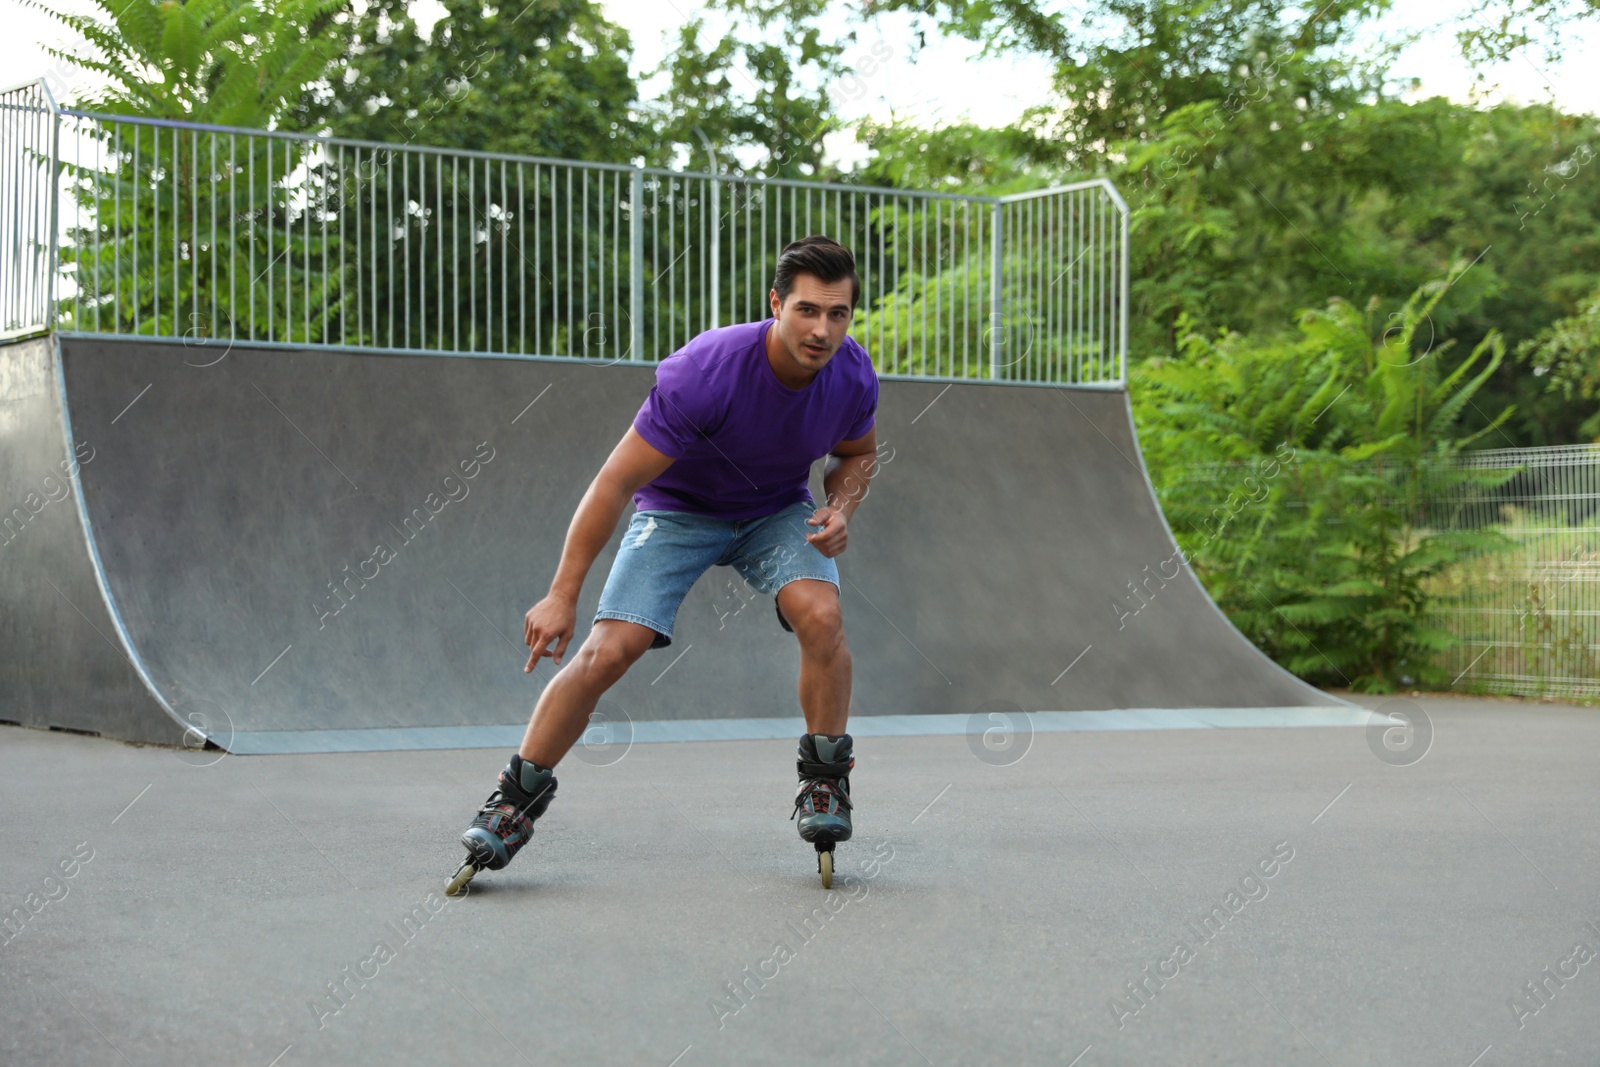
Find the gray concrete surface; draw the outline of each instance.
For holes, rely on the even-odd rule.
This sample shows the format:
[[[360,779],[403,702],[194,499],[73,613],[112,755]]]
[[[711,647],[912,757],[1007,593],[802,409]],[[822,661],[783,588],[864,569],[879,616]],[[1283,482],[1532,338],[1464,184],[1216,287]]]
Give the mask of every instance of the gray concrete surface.
[[[429,902],[458,858],[453,839],[488,786],[500,754],[454,751],[248,757],[147,748],[18,728],[0,729],[0,900],[13,925],[0,946],[0,1061],[8,1065],[278,1064],[795,1064],[1176,1064],[1490,1067],[1600,1062],[1600,962],[1566,963],[1579,941],[1600,950],[1600,823],[1600,721],[1592,710],[1504,701],[1423,698],[1365,702],[1409,717],[1394,736],[1348,728],[1042,732],[1016,763],[984,762],[963,737],[870,738],[857,751],[858,838],[839,851],[847,891],[829,901],[788,822],[793,746],[784,740],[637,745],[604,767],[575,754],[560,767],[561,792],[528,852],[458,903]],[[1163,984],[1152,977],[1182,939],[1195,954]],[[1549,966],[1547,1003],[1510,1005]],[[1140,1006],[1125,990],[1142,979],[1151,992]],[[345,981],[342,1007],[326,990]],[[1194,932],[1217,907],[1207,938]]]
[[[22,480],[73,441],[96,450],[79,479],[89,542],[69,503],[53,505],[60,532],[17,539],[0,582],[4,626],[30,635],[25,654],[7,658],[3,718],[134,737],[169,736],[176,718],[228,748],[306,750],[320,731],[374,729],[425,748],[429,729],[522,724],[544,681],[521,675],[520,617],[549,583],[574,506],[652,384],[653,367],[148,344],[62,336],[58,359],[28,372],[39,382],[0,442]],[[1327,705],[1333,702],[1280,671],[1230,627],[1180,561],[1147,483],[1123,392],[898,381],[884,383],[878,425],[881,466],[841,562],[847,630],[855,654],[857,715],[967,713],[994,700],[1036,710]],[[680,612],[674,647],[650,655],[608,696],[614,714],[640,721],[794,716],[798,653],[770,607],[720,568],[703,577]],[[68,611],[46,578],[76,602],[94,598],[91,548],[103,564],[109,601]],[[579,606],[581,638],[610,564],[611,549],[596,564]],[[39,342],[0,349],[7,366],[39,363]],[[110,611],[127,631],[83,624]]]
[[[129,740],[180,743],[185,728],[142,680],[97,578],[80,508],[81,476],[104,456],[93,440],[72,437],[65,424],[53,342],[47,338],[0,346],[0,583],[0,719],[93,732]]]

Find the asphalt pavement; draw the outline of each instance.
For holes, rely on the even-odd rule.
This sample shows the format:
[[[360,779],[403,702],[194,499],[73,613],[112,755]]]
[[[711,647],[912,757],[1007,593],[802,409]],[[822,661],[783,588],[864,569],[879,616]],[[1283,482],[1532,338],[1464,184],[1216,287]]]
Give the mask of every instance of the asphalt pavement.
[[[659,743],[576,751],[560,768],[561,791],[533,841],[508,871],[482,875],[467,898],[448,902],[439,892],[460,857],[456,840],[504,759],[487,750],[260,756],[136,746],[58,732],[0,727],[0,908],[0,1062],[7,1064],[627,1064],[684,1067],[706,1064],[1421,1065],[1456,1067],[1600,1062],[1600,886],[1597,870],[1600,718],[1592,709],[1481,698],[1357,699],[1405,715],[1367,728],[1153,729],[1042,733],[1001,751],[976,736],[875,737],[858,744],[856,838],[840,848],[837,886],[826,893],[790,822],[794,743],[784,740]]]

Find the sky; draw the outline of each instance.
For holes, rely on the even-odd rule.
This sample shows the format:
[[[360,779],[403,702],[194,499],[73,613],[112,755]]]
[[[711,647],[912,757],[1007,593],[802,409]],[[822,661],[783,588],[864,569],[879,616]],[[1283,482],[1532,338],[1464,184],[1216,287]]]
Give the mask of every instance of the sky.
[[[998,126],[1014,120],[1028,105],[1044,99],[1049,89],[1049,70],[1042,61],[980,57],[977,45],[927,36],[927,47],[913,54],[915,32],[911,15],[879,15],[857,28],[857,41],[845,58],[870,73],[832,89],[844,118],[909,119],[932,126],[960,120]],[[1473,7],[1473,0],[1406,0],[1378,24],[1378,34],[1417,36],[1402,53],[1394,74],[1421,80],[1417,97],[1443,95],[1463,102],[1482,89],[1475,71],[1460,57],[1454,37],[1455,25]],[[1519,55],[1486,71],[1489,101],[1538,102],[1552,100],[1572,113],[1600,114],[1600,79],[1582,63],[1587,41],[1600,43],[1600,29],[1589,28],[1586,33],[1566,35],[1567,60],[1550,66],[1538,55]],[[0,39],[0,87],[48,75],[60,95],[70,95],[72,74],[45,53],[44,46],[65,40],[66,30],[20,0],[0,0],[0,22],[11,28]],[[706,6],[701,0],[602,0],[608,17],[631,31],[635,71],[642,74],[658,66],[666,52],[668,35]],[[413,9],[420,20],[443,12],[436,0],[417,0]],[[86,8],[82,0],[55,0],[72,11]],[[833,144],[836,155],[852,155],[843,145]]]

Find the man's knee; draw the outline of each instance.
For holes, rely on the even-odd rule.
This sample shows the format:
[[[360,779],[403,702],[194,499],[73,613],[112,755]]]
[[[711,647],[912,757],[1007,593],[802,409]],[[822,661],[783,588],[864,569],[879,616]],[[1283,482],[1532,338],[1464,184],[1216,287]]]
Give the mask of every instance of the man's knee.
[[[807,644],[843,644],[842,610],[837,592],[832,586],[824,583],[824,587],[814,591],[808,590],[786,598],[781,607],[784,615],[800,640]]]
[[[578,658],[586,675],[609,686],[622,677],[649,647],[648,642],[630,641],[625,635],[595,630],[580,649]]]

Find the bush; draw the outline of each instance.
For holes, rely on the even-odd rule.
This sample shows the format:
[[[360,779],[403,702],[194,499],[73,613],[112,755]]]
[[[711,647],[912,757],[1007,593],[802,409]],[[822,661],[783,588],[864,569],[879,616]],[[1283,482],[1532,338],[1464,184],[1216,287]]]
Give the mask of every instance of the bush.
[[[1495,532],[1458,528],[1425,514],[1421,502],[1467,486],[1492,487],[1511,477],[1509,470],[1459,470],[1453,459],[1512,415],[1507,407],[1476,432],[1458,437],[1458,417],[1504,359],[1504,344],[1492,333],[1447,375],[1439,359],[1449,345],[1432,346],[1425,324],[1450,283],[1424,285],[1388,322],[1376,321],[1377,298],[1361,309],[1340,298],[1299,318],[1299,338],[1259,340],[1225,332],[1211,341],[1182,322],[1178,357],[1150,360],[1135,370],[1132,396],[1151,475],[1180,546],[1213,597],[1245,635],[1290,671],[1314,683],[1382,693],[1401,686],[1446,684],[1450,678],[1432,661],[1457,639],[1427,621],[1425,582],[1463,559],[1510,545]]]

